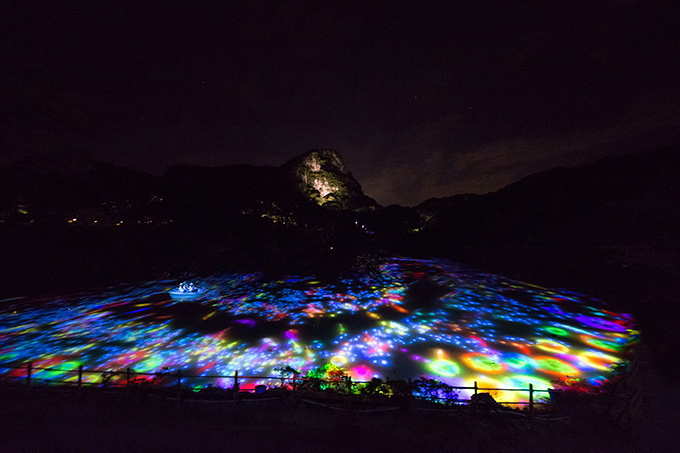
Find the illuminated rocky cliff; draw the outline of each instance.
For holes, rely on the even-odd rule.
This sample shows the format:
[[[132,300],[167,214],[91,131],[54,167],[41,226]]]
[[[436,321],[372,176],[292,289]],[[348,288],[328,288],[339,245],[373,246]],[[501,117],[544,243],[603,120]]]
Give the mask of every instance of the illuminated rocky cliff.
[[[301,193],[308,199],[323,207],[340,210],[349,209],[370,209],[377,206],[376,202],[364,194],[359,183],[354,178],[340,155],[332,150],[320,150],[316,149],[308,152],[294,158],[283,166],[294,180]]]

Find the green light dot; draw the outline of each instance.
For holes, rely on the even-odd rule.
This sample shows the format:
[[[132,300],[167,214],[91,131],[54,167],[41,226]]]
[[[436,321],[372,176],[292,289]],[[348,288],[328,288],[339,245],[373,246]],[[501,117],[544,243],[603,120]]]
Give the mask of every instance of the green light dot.
[[[564,336],[570,335],[569,334],[569,332],[561,328],[557,327],[549,326],[550,327],[545,327],[544,330],[555,335]]]
[[[605,349],[611,350],[615,350],[615,351],[620,349],[620,346],[617,344],[603,340],[597,339],[592,339],[587,342],[591,344],[591,345]]]

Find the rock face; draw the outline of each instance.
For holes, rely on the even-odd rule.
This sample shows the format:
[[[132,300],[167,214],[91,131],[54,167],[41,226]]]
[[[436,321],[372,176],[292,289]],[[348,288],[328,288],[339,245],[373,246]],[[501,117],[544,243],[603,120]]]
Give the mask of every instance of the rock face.
[[[323,207],[339,210],[353,209],[370,209],[377,206],[376,202],[364,194],[359,183],[354,178],[340,155],[332,150],[320,150],[316,149],[308,152],[294,158],[287,163],[283,167],[294,180],[300,192],[308,199]]]

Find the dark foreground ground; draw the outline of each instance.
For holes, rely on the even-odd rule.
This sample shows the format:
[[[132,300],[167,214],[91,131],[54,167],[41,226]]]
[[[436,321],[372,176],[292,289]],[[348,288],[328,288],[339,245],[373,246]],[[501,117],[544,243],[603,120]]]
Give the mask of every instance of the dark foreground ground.
[[[610,412],[606,415],[586,405],[573,407],[552,420],[493,413],[476,413],[469,411],[396,410],[381,412],[350,412],[290,399],[270,399],[258,401],[182,401],[125,393],[84,392],[35,389],[0,388],[0,452],[124,452],[133,451],[156,452],[243,452],[414,452],[418,451],[455,452],[673,452],[680,444],[678,408],[680,401],[680,392],[669,390],[653,370],[645,369],[644,365],[630,385],[644,384],[643,403],[630,412]]]

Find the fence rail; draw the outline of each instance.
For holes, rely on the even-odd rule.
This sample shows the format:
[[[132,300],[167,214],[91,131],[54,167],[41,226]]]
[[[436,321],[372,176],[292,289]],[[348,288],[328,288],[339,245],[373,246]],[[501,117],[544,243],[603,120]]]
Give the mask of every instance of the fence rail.
[[[183,373],[181,369],[173,372],[166,368],[156,372],[138,372],[129,367],[123,370],[85,369],[81,364],[75,369],[64,369],[56,367],[37,367],[31,362],[21,365],[0,363],[0,380],[24,381],[27,388],[35,386],[34,381],[41,381],[46,384],[64,384],[80,388],[89,386],[123,388],[129,388],[141,385],[155,385],[168,378],[176,384],[162,388],[176,389],[178,397],[181,398],[182,381],[211,380],[233,380],[232,393],[237,400],[239,393],[250,390],[240,388],[241,381],[256,379],[263,381],[279,381],[281,386],[275,388],[300,392],[310,391],[309,384],[325,384],[327,388],[341,391],[351,397],[354,387],[369,384],[370,381],[353,381],[348,375],[342,379],[325,379],[311,378],[297,374],[290,376],[241,375],[237,370],[231,375],[195,375]],[[459,404],[464,403],[475,403],[475,396],[488,391],[499,391],[529,393],[528,401],[492,401],[498,404],[515,405],[526,405],[529,409],[529,417],[533,415],[535,405],[544,403],[534,399],[534,394],[560,392],[552,389],[534,389],[531,383],[528,388],[503,388],[479,387],[476,380],[473,386],[445,386],[449,389],[473,391],[471,400],[461,400],[456,397],[451,401],[446,401],[446,398],[439,398],[442,402]],[[58,373],[71,374],[78,379],[56,380],[36,376],[36,373],[42,371]],[[392,381],[385,382],[386,386],[407,388],[412,396],[418,382],[412,382],[410,378],[408,382]],[[83,376],[93,374],[101,376],[101,382],[84,381]],[[268,386],[260,384],[253,387],[256,392],[265,390]],[[138,380],[138,377],[153,377],[150,379]],[[5,370],[14,370],[8,377]],[[429,398],[432,402],[438,398]],[[116,377],[118,382],[113,382]]]

